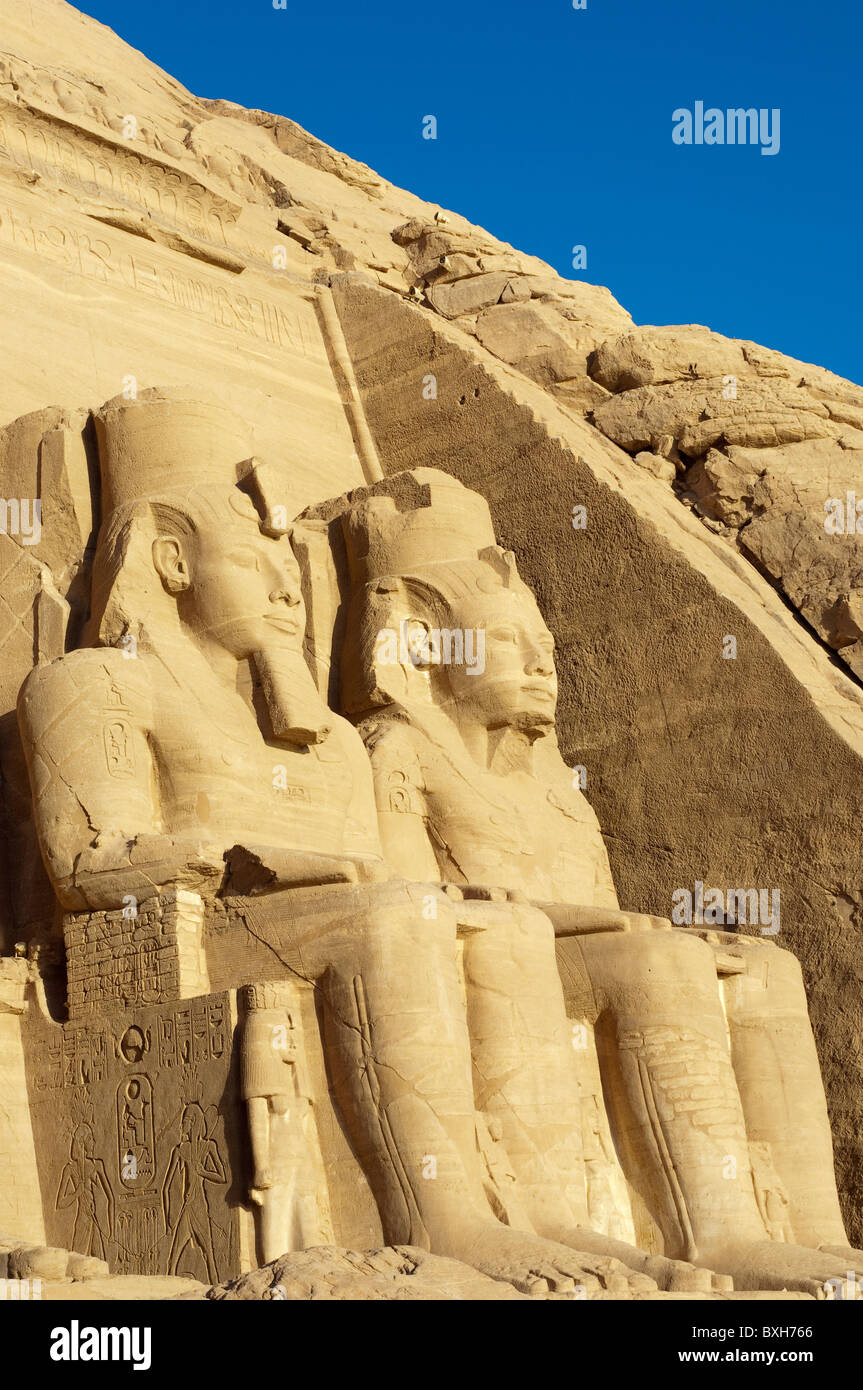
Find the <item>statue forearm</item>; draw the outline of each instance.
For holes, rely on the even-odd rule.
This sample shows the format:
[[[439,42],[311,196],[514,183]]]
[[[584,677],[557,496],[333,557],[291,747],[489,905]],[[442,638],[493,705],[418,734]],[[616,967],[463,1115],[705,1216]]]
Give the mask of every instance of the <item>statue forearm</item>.
[[[211,894],[222,889],[241,895],[283,888],[340,883],[377,882],[393,876],[383,860],[347,855],[338,857],[265,846],[236,844],[228,850],[189,836],[146,834],[129,839],[119,836],[101,838],[78,855],[71,872],[55,879],[58,895],[66,910],[118,910],[130,896],[140,903],[170,885]]]
[[[542,912],[553,923],[555,935],[561,937],[613,932],[639,932],[671,929],[671,923],[663,918],[616,909],[574,904],[530,900],[520,891],[480,885],[443,885],[445,894],[457,904],[461,927],[468,929],[488,923],[490,911],[506,909],[506,904],[522,904]]]
[[[153,896],[169,885],[184,887],[190,891],[217,890],[224,876],[225,868],[222,849],[192,836],[144,834],[131,839],[120,836],[101,837],[76,856],[71,872],[54,882],[62,905],[71,910],[108,910],[120,908],[131,897],[137,903]]]
[[[257,845],[243,844],[233,846],[225,855],[227,866],[226,891],[239,895],[252,895],[283,889],[342,883],[364,883],[382,881],[394,876],[383,860],[351,855],[336,856]]]
[[[533,905],[545,913],[553,923],[556,937],[575,936],[606,932],[638,932],[671,929],[671,924],[667,919],[645,914],[628,912],[617,909],[562,903],[534,902]]]

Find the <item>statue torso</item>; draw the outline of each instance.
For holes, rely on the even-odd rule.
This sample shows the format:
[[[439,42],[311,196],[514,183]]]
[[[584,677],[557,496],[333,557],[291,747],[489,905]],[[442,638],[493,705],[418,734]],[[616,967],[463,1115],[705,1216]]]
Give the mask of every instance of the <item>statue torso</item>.
[[[534,757],[531,772],[508,768],[505,775],[479,767],[457,739],[437,737],[399,720],[376,716],[362,727],[374,773],[379,812],[410,813],[423,819],[443,880],[518,889],[532,899],[609,906],[617,906],[606,853],[596,816],[583,794],[571,785],[572,776],[552,742]]]

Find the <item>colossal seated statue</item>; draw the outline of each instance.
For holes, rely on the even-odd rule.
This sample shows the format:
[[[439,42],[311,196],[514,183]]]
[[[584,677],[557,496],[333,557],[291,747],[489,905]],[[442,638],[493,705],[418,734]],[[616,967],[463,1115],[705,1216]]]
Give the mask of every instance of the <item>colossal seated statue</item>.
[[[278,987],[292,979],[316,992],[328,1078],[354,1151],[368,1177],[387,1242],[425,1246],[527,1290],[654,1290],[656,1283],[631,1265],[556,1237],[560,1205],[542,1167],[550,1152],[583,1188],[579,1156],[569,1156],[569,1118],[548,1113],[546,1077],[557,1075],[565,1018],[547,1024],[559,995],[548,918],[525,905],[501,914],[502,929],[522,935],[536,967],[524,983],[525,1006],[537,1030],[508,1042],[538,1162],[524,1189],[548,1194],[533,1220],[498,1196],[521,1154],[498,1136],[497,1114],[508,1089],[492,1069],[477,1113],[467,1012],[459,966],[459,931],[468,943],[496,904],[472,904],[442,891],[437,857],[396,850],[386,863],[379,839],[371,766],[358,731],[322,699],[304,656],[305,612],[298,563],[268,488],[266,469],[251,459],[245,431],[229,412],[156,392],[108,403],[96,416],[103,508],[95,566],[90,644],[35,669],[21,688],[19,716],[43,858],[69,926],[66,944],[93,930],[108,955],[107,919],[129,916],[132,952],[152,900],[175,903],[181,931],[195,936],[195,903],[206,918],[224,901],[266,896],[279,936],[265,975],[238,958],[228,988],[267,984],[248,1004],[240,1094],[249,1114],[253,1168],[244,1182],[260,1209],[264,1252],[326,1227],[325,1202],[316,1204],[313,1145],[295,1182],[279,1116],[307,1110],[304,1081],[260,1062],[260,1011],[283,1010]],[[497,1013],[518,990],[508,947],[482,931],[467,971],[505,980],[500,1005],[482,988],[471,1019],[476,1067],[484,1068],[484,1035],[502,1033]],[[196,1242],[211,1270],[212,1251],[200,1218],[214,1189],[227,1179],[213,1155],[200,1179],[196,1215],[185,1207],[169,1223],[171,1265]],[[198,1101],[185,1099],[178,1152],[215,1149]],[[203,965],[178,996],[208,989]],[[150,961],[165,949],[164,922],[159,936],[147,938]],[[144,1046],[137,1034],[124,1044],[132,1057]],[[568,897],[549,881],[542,898]],[[481,881],[498,878],[484,862]]]
[[[835,1185],[829,1122],[799,966],[794,956],[768,941],[735,933],[674,929],[666,920],[620,912],[597,819],[560,754],[554,732],[556,693],[553,640],[509,553],[497,547],[486,502],[444,473],[421,469],[349,494],[340,511],[350,586],[343,665],[343,707],[358,723],[372,761],[384,854],[403,876],[458,885],[474,916],[464,938],[464,968],[477,1104],[497,1120],[527,1215],[537,1231],[582,1248],[628,1250],[585,1230],[589,1217],[582,1149],[583,1113],[559,969],[579,997],[573,1018],[590,1017],[601,1066],[602,1090],[617,1152],[629,1183],[641,1245],[733,1275],[736,1287],[817,1291],[863,1259],[848,1248]]]

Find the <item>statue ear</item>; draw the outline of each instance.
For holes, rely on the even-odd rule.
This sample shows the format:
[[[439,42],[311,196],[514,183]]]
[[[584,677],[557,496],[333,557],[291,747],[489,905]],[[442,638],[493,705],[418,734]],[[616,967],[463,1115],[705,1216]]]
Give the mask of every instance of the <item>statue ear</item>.
[[[394,576],[384,576],[355,591],[347,626],[349,638],[342,651],[342,690],[345,710],[354,714],[414,698],[431,700],[430,673],[440,662],[437,632],[429,621],[417,615],[416,607],[402,580]]]
[[[434,665],[439,664],[440,658],[436,637],[430,625],[426,620],[416,617],[404,617],[399,625],[398,640],[399,650],[398,654],[399,664],[407,668],[412,667],[418,670],[427,671]]]
[[[430,625],[423,619],[407,615],[399,594],[396,602],[374,606],[373,621],[367,624],[359,653],[360,670],[346,674],[355,676],[362,673],[368,701],[376,706],[405,701],[411,694],[418,695],[427,688],[429,671],[437,656]]]
[[[92,635],[99,645],[109,646],[118,644],[126,633],[133,632],[140,640],[143,631],[142,623],[149,629],[163,625],[175,625],[178,621],[175,601],[170,597],[158,568],[154,551],[158,533],[147,507],[135,515],[124,528],[110,563],[101,563],[97,553],[97,565],[94,577]]]
[[[172,594],[178,594],[188,589],[191,582],[188,561],[184,553],[182,543],[178,538],[168,535],[158,535],[153,542],[152,549],[153,563],[165,589]]]

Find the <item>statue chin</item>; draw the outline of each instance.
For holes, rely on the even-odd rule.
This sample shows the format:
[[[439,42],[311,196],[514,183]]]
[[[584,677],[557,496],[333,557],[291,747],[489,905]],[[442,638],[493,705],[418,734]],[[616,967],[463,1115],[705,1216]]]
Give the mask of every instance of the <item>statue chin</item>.
[[[553,708],[547,711],[539,710],[520,710],[511,715],[507,722],[509,727],[532,739],[546,736],[555,725]]]

